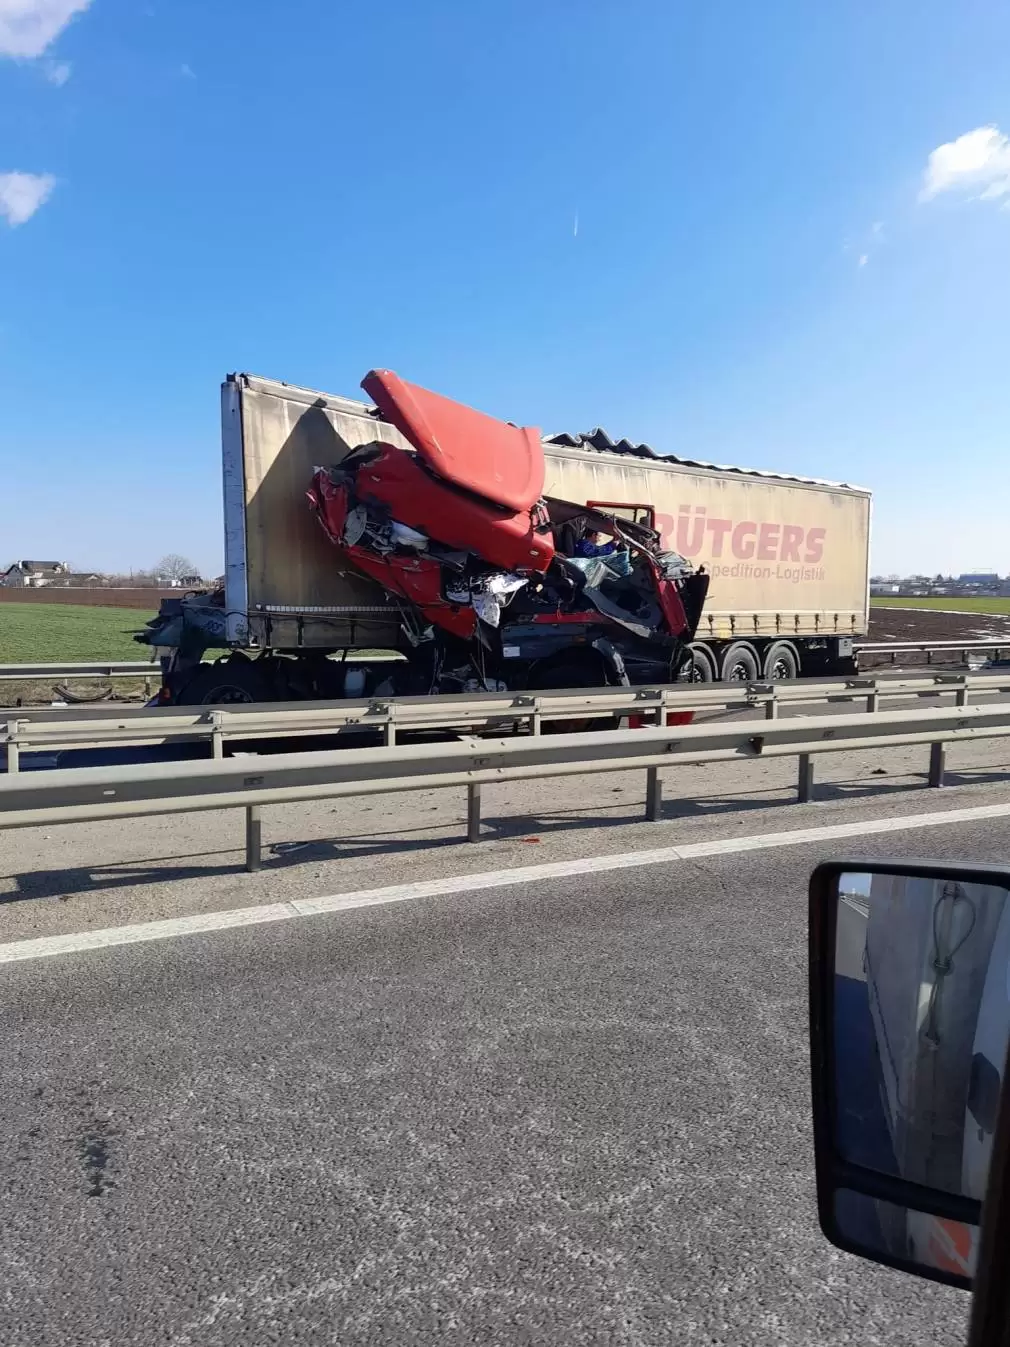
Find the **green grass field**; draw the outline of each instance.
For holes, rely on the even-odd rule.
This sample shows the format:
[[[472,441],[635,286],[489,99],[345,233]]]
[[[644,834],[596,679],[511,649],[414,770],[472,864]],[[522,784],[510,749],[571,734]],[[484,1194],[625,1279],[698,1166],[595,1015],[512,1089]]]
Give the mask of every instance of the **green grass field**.
[[[146,660],[150,649],[131,640],[132,632],[142,629],[150,614],[145,610],[66,604],[0,603],[0,663],[63,662],[110,660]],[[872,607],[914,608],[935,611],[955,611],[1010,615],[1010,598],[912,598],[873,598]]]
[[[0,604],[0,663],[77,662],[107,660],[146,660],[150,648],[134,643],[130,633],[142,629],[151,613],[137,609],[62,604],[5,602]]]
[[[1010,597],[936,597],[930,598],[895,597],[891,598],[872,598],[871,607],[911,608],[936,611],[973,612],[996,614],[1010,614]]]

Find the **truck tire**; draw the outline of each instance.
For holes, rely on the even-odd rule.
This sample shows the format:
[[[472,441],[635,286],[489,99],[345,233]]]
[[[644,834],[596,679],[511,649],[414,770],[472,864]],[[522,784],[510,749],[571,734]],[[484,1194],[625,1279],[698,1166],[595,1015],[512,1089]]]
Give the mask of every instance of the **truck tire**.
[[[230,659],[202,665],[174,699],[177,705],[209,705],[248,704],[273,700],[268,684],[253,662],[245,659]]]
[[[529,685],[529,691],[562,689],[603,688],[607,686],[601,664],[576,659],[566,658],[534,672]],[[541,731],[546,734],[595,732],[620,728],[617,717],[607,716],[581,720],[544,722]]]
[[[774,642],[767,651],[764,662],[763,676],[766,681],[781,681],[797,678],[799,673],[799,656],[794,646],[787,642]]]
[[[734,642],[723,652],[720,662],[720,676],[723,681],[743,682],[747,683],[756,682],[759,678],[759,661],[755,650],[747,642]]]
[[[715,683],[717,673],[715,661],[709,649],[703,644],[696,642],[689,646],[689,658],[682,667],[677,676],[677,682],[706,683]]]

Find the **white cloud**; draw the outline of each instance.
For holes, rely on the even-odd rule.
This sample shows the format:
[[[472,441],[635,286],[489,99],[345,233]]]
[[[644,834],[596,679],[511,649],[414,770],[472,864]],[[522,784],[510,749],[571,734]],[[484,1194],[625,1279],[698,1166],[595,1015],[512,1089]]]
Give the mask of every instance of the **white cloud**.
[[[35,174],[16,172],[0,173],[0,216],[5,217],[11,228],[26,223],[50,196],[55,185],[55,178],[49,174]]]
[[[50,83],[60,87],[70,78],[72,68],[70,62],[60,61],[48,61],[45,68],[45,74]]]
[[[195,73],[189,65],[184,63],[180,67],[179,73],[183,78],[195,79],[196,77]]]
[[[933,150],[929,157],[919,197],[919,201],[928,201],[945,191],[962,191],[982,200],[991,200],[1010,193],[1010,139],[993,124],[976,128]]]
[[[865,267],[868,263],[869,259],[869,254],[864,253],[859,256],[858,261],[858,266],[861,268]]]
[[[89,6],[92,0],[0,0],[0,56],[31,59],[42,55],[75,15],[84,12]]]

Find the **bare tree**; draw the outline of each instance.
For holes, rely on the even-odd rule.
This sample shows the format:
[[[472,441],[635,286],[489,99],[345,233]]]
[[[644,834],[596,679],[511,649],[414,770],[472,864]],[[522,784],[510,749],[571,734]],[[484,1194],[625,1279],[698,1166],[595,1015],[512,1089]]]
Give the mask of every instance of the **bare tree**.
[[[176,554],[168,554],[159,561],[154,569],[159,576],[174,581],[180,581],[183,577],[199,574],[196,566],[186,557]]]

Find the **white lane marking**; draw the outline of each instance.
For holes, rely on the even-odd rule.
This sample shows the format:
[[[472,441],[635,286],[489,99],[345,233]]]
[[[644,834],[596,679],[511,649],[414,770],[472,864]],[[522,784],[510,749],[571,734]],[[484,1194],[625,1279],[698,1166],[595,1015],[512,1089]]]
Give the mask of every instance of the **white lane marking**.
[[[283,920],[298,915],[286,904],[271,904],[260,907],[248,907],[185,917],[28,940],[0,946],[0,963],[10,962],[155,940]]]
[[[821,826],[776,833],[754,835],[494,871],[349,892],[342,894],[243,908],[65,935],[37,938],[0,945],[0,964],[280,921],[425,898],[520,885],[610,871],[673,863],[696,858],[802,845],[1010,817],[1009,803]]]

